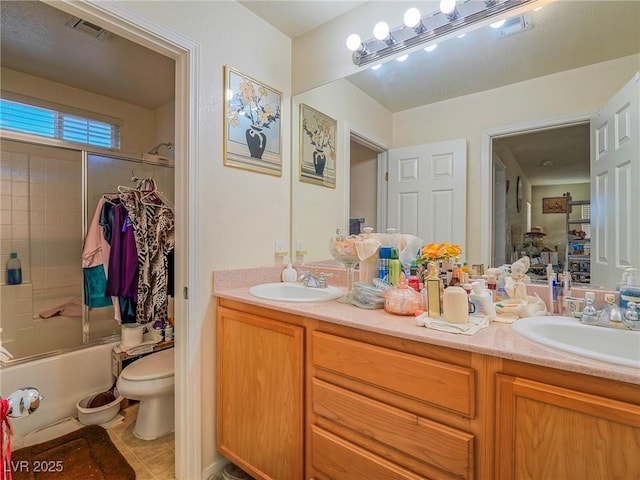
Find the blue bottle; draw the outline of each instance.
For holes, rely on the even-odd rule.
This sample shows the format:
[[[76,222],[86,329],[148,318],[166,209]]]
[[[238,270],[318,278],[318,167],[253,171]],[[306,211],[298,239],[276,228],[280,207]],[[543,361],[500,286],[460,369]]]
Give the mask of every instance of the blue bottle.
[[[10,257],[7,263],[7,285],[17,285],[22,283],[22,274],[21,261],[17,257],[17,252],[11,252]]]

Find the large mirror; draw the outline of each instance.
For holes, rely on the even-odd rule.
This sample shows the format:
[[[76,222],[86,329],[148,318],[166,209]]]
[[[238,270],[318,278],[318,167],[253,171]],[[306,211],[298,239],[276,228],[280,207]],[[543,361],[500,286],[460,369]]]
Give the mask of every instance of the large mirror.
[[[636,2],[549,2],[543,9],[526,13],[524,32],[499,32],[487,27],[468,32],[464,37],[448,39],[431,52],[413,52],[405,62],[389,61],[376,71],[364,66],[360,72],[295,96],[292,103],[292,151],[293,155],[292,194],[292,248],[306,253],[305,262],[328,259],[328,239],[336,228],[349,229],[351,218],[382,231],[395,225],[386,225],[384,172],[385,152],[390,148],[464,138],[467,146],[466,233],[464,256],[469,262],[496,265],[509,262],[523,251],[547,254],[542,261],[558,258],[558,268],[562,268],[567,254],[566,213],[542,213],[543,201],[570,193],[574,200],[589,200],[589,135],[588,118],[640,70],[640,4]],[[297,121],[301,104],[311,106],[337,121],[336,187],[332,188],[301,182],[296,174],[299,141],[304,138]],[[581,159],[580,175],[560,179],[569,157]],[[528,234],[540,228],[546,241],[534,252]],[[614,286],[584,274],[580,279],[595,285]],[[546,167],[558,168],[546,180],[538,174]],[[572,215],[583,215],[583,209],[574,207]]]

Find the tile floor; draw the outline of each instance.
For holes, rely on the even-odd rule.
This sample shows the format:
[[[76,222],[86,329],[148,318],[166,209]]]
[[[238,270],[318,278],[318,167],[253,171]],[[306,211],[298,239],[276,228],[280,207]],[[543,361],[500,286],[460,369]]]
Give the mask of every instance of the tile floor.
[[[137,480],[175,480],[175,448],[174,433],[168,434],[155,440],[147,441],[136,438],[133,434],[133,429],[137,413],[138,404],[136,403],[119,412],[125,418],[122,423],[107,430],[110,438],[135,471]]]

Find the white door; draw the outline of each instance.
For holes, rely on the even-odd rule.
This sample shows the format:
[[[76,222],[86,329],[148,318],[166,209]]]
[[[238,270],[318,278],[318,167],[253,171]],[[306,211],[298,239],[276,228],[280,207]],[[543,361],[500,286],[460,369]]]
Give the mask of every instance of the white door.
[[[591,283],[595,285],[613,285],[621,279],[624,268],[631,266],[640,267],[640,99],[640,72],[609,100],[591,120],[591,211],[592,239],[591,262]]]
[[[464,252],[466,224],[466,139],[448,141],[407,147],[395,148],[389,150],[387,191],[388,195],[387,226],[395,228],[400,232],[414,235],[429,243],[433,242],[437,243],[446,242],[459,244]]]

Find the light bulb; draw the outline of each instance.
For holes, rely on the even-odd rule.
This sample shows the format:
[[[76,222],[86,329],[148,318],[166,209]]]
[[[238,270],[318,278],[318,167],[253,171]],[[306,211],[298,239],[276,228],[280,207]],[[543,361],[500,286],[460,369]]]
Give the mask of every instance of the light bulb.
[[[424,50],[428,52],[432,52],[437,48],[438,44],[433,44],[424,48]]]
[[[457,36],[458,39],[464,38],[466,34],[464,33]]]
[[[490,24],[490,27],[496,29],[500,28],[505,24],[506,20],[507,19],[504,19],[497,22]]]
[[[415,27],[420,24],[421,18],[420,10],[414,7],[407,10],[404,15],[404,23],[407,27],[411,28]]]
[[[441,12],[445,14],[449,14],[453,12],[455,10],[456,6],[456,0],[441,0],[440,3],[440,8]]]
[[[407,54],[401,56],[396,59],[399,62],[403,62],[407,59],[409,55]]]
[[[379,40],[383,40],[387,38],[390,32],[388,24],[385,22],[378,22],[374,27],[373,31],[375,38]]]
[[[346,40],[346,44],[347,48],[351,51],[355,51],[359,49],[362,43],[360,38],[359,35],[354,33],[354,34],[349,35]]]
[[[373,66],[372,65],[371,70],[377,70],[381,68],[382,64],[377,64]]]

